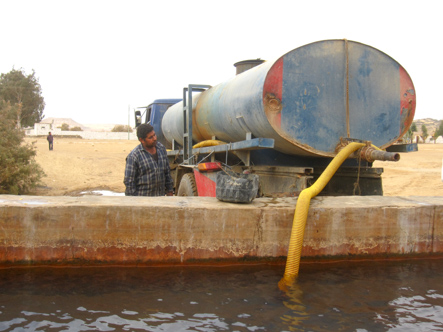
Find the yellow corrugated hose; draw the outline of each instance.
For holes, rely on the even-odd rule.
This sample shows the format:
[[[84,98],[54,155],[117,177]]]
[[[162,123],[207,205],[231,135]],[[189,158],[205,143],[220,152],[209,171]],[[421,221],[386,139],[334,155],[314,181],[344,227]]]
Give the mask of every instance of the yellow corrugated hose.
[[[290,285],[292,285],[298,275],[302,248],[305,228],[311,199],[320,193],[335,173],[340,166],[348,157],[350,154],[367,145],[364,143],[360,143],[352,142],[341,150],[334,158],[325,170],[313,185],[303,190],[299,196],[297,201],[291,234],[284,276],[279,283],[279,288],[286,291]]]
[[[199,148],[211,146],[222,145],[227,143],[222,141],[216,140],[206,140],[201,142],[200,142],[194,145],[193,148]]]

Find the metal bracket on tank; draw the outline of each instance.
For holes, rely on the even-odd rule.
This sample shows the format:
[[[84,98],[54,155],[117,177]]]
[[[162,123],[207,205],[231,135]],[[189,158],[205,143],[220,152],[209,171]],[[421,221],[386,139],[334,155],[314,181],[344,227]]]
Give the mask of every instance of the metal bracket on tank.
[[[191,160],[193,143],[192,138],[192,92],[203,92],[212,87],[209,85],[189,84],[187,88],[183,88],[183,126],[183,156],[184,164],[192,164],[194,160]]]
[[[264,138],[252,138],[247,140],[224,144],[204,147],[198,148],[193,148],[192,152],[193,156],[197,156],[205,154],[210,154],[231,152],[234,153],[242,152],[246,153],[250,150],[267,149],[274,149],[274,139]],[[182,152],[178,150],[171,150],[167,152],[168,157],[174,157]],[[242,154],[242,156],[247,156],[247,154]]]
[[[245,150],[241,151],[234,151],[234,153],[237,157],[241,159],[245,166],[250,166],[250,150]],[[249,132],[247,133],[246,134],[246,141],[251,140],[252,138],[252,134],[253,133]]]

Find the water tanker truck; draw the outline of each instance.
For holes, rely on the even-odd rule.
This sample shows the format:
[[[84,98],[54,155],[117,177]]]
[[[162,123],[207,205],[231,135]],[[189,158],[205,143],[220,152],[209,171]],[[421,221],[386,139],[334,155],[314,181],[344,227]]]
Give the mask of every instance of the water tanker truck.
[[[215,196],[217,174],[229,170],[237,174],[246,173],[257,175],[259,180],[258,196],[295,196],[315,181],[341,149],[351,142],[365,142],[366,146],[351,155],[341,166],[323,190],[320,195],[382,195],[382,168],[372,167],[374,160],[399,160],[399,154],[384,151],[405,135],[412,123],[415,111],[416,99],[413,83],[405,69],[388,55],[368,45],[348,40],[324,40],[299,47],[272,61],[252,60],[237,63],[237,75],[231,79],[215,86],[191,85],[183,89],[183,99],[158,99],[145,108],[145,116],[136,110],[136,125],[145,122],[153,125],[159,140],[169,149],[168,155],[177,195],[192,196]]]

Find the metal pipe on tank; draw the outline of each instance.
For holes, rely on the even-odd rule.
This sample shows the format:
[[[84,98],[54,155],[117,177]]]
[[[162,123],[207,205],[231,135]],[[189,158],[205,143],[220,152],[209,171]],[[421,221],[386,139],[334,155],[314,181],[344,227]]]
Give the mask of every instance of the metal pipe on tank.
[[[340,137],[350,137],[371,142],[375,145],[383,149],[393,144],[406,132],[412,123],[416,102],[415,91],[412,81],[404,68],[393,59],[375,48],[356,42],[340,40],[325,40],[299,47],[272,61],[267,61],[207,90],[193,99],[193,138],[195,142],[216,138],[228,142],[244,140],[248,136],[271,138],[275,140],[275,149],[286,154],[334,157],[336,153],[335,148],[340,141]],[[162,128],[168,140],[183,141],[183,109],[180,103],[168,109],[163,119]]]
[[[371,147],[366,147],[368,148],[363,148],[361,151],[361,155],[362,159],[369,161],[367,162],[372,162],[376,160],[383,161],[399,161],[400,159],[400,154],[395,152],[388,152],[380,150],[375,149]]]
[[[240,74],[244,72],[265,62],[265,60],[259,59],[255,59],[251,60],[246,60],[238,62],[234,64],[234,67],[236,67],[236,75]]]

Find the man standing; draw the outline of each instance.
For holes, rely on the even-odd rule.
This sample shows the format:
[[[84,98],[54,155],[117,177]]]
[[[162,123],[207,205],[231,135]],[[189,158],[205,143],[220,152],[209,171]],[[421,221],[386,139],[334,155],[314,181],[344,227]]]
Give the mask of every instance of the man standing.
[[[48,137],[47,135],[47,140],[49,144],[49,149],[50,151],[53,150],[53,137],[50,131]]]
[[[129,154],[126,159],[126,165],[124,179],[124,183],[126,187],[125,196],[162,196],[166,195],[173,196],[173,181],[170,172],[170,168],[167,156],[166,148],[158,141],[154,130],[152,126],[148,124],[142,124],[137,129],[137,136],[141,144],[134,148]]]

